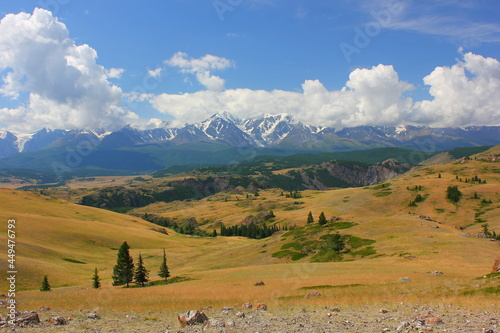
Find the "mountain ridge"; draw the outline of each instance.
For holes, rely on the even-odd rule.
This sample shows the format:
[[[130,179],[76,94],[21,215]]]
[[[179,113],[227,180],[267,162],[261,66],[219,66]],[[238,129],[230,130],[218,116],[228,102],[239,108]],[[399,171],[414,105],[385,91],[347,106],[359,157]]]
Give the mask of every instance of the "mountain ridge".
[[[110,141],[114,141],[113,146],[120,147],[152,143],[171,142],[175,144],[199,141],[212,141],[226,144],[235,147],[249,147],[302,146],[314,143],[320,149],[329,149],[332,142],[338,142],[337,150],[354,149],[353,145],[362,148],[388,147],[392,146],[424,150],[436,147],[448,149],[464,146],[496,145],[500,143],[500,126],[479,126],[439,128],[424,126],[401,125],[397,126],[364,126],[350,127],[337,130],[333,128],[309,125],[297,121],[293,115],[282,113],[273,115],[268,113],[262,116],[241,120],[226,112],[214,114],[204,121],[179,128],[160,127],[151,129],[141,129],[128,125],[115,132],[79,130],[50,129],[44,128],[32,134],[19,135],[9,131],[0,132],[0,159],[21,152],[33,152],[46,148],[56,141],[84,134],[91,137],[93,144],[108,146]]]

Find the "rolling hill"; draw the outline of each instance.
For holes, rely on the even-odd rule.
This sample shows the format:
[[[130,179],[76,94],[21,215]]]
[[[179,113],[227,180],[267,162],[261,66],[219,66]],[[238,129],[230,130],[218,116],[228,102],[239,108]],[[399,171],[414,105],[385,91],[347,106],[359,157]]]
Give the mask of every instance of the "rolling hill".
[[[489,273],[494,259],[499,255],[499,243],[474,236],[482,231],[486,221],[490,230],[500,232],[499,164],[490,158],[500,155],[497,146],[489,151],[450,163],[422,167],[378,185],[323,191],[301,191],[302,198],[288,198],[276,189],[262,190],[257,197],[253,192],[219,193],[198,201],[178,201],[167,203],[156,203],[130,211],[136,216],[119,214],[101,209],[81,206],[33,193],[0,189],[0,218],[5,229],[8,219],[16,219],[19,300],[26,309],[49,304],[54,307],[79,309],[100,306],[116,309],[171,309],[238,304],[248,301],[264,301],[273,306],[345,304],[356,302],[419,302],[423,300],[480,305],[482,298],[463,294],[467,290],[482,287],[473,278]],[[172,218],[181,223],[188,218],[195,218],[203,230],[211,231],[223,225],[239,225],[246,217],[273,210],[275,217],[266,223],[298,227],[263,239],[250,239],[242,237],[202,237],[183,235],[147,222],[138,217],[146,213]],[[153,280],[159,280],[155,275],[165,247],[173,276],[191,279],[184,282],[129,290],[111,286],[111,269],[115,262],[117,249],[125,239],[130,245],[135,259],[141,252]],[[340,256],[329,256],[328,238],[338,232],[349,244]],[[304,300],[300,287],[339,286],[325,289],[321,298],[314,300]],[[316,223],[305,225],[309,210],[317,221],[320,212],[340,218],[321,227]],[[456,185],[463,195],[457,205],[446,199],[446,188]],[[102,290],[88,290],[94,268],[98,268],[103,281]],[[48,294],[37,291],[43,275],[48,275],[54,291]],[[6,271],[6,248],[2,247],[0,253],[0,269]],[[412,278],[411,284],[401,284],[397,280],[405,276]],[[428,274],[436,270],[445,273],[438,277]],[[265,287],[253,287],[257,281],[265,281]],[[488,298],[488,304],[498,304],[498,298]],[[141,303],[130,303],[130,298],[141,298]],[[411,205],[419,193],[423,200]],[[498,280],[488,280],[491,286],[498,286]],[[6,238],[2,232],[0,240],[4,245]],[[323,258],[314,257],[325,250]],[[359,246],[364,239],[370,241]]]

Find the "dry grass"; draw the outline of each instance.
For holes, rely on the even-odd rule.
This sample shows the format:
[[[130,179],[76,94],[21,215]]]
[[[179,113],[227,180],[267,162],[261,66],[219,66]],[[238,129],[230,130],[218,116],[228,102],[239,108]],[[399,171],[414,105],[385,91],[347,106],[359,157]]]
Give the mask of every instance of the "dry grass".
[[[259,266],[198,272],[199,279],[170,285],[131,289],[112,287],[108,283],[100,290],[76,288],[58,289],[49,293],[36,291],[23,292],[19,299],[22,303],[26,303],[26,308],[35,308],[46,305],[62,309],[90,309],[97,307],[119,311],[176,311],[193,308],[233,306],[237,307],[248,301],[253,303],[264,302],[275,311],[282,309],[303,307],[312,308],[327,306],[355,307],[367,304],[405,303],[450,304],[480,308],[500,305],[498,297],[463,296],[449,292],[469,283],[470,274],[465,274],[461,267],[450,267],[443,276],[432,276],[427,273],[428,266],[399,262],[383,260],[377,260],[345,263],[311,264],[289,264],[273,265],[273,270],[266,266]],[[312,298],[303,297],[311,290],[303,290],[302,287],[324,286],[325,285],[338,286],[334,288],[312,288],[321,292],[323,296]],[[398,282],[398,278],[409,275],[413,282],[404,283]],[[265,286],[255,287],[255,281],[265,281]],[[360,286],[350,286],[356,283]]]
[[[471,279],[490,272],[494,258],[500,254],[498,243],[463,235],[456,227],[467,227],[465,232],[476,233],[481,231],[481,223],[475,223],[475,214],[481,211],[481,218],[487,220],[491,229],[500,232],[499,168],[497,164],[472,160],[465,163],[428,166],[391,180],[388,196],[376,196],[380,188],[353,188],[328,191],[304,191],[302,199],[287,199],[277,190],[261,191],[260,196],[247,201],[244,194],[221,194],[196,202],[157,203],[135,211],[139,213],[148,212],[181,219],[194,216],[200,221],[209,221],[201,227],[210,230],[218,220],[230,225],[239,223],[245,216],[273,209],[278,223],[304,225],[309,211],[317,218],[320,212],[357,223],[355,227],[340,232],[376,240],[377,258],[347,262],[311,264],[306,257],[297,262],[271,257],[285,242],[279,233],[265,240],[253,240],[233,237],[201,238],[181,235],[169,230],[169,236],[151,230],[156,226],[136,218],[93,208],[80,206],[30,193],[0,189],[0,225],[5,229],[8,218],[17,219],[17,239],[18,289],[23,290],[18,300],[31,309],[44,305],[68,309],[89,309],[97,306],[119,310],[168,310],[239,305],[247,301],[264,302],[277,309],[294,307],[342,306],[406,302],[411,303],[445,303],[476,307],[500,306],[498,296],[463,296],[460,291],[472,288]],[[141,252],[153,280],[161,259],[162,249],[166,249],[173,276],[188,276],[194,280],[169,285],[132,289],[111,287],[111,272],[119,245],[125,240],[131,245],[134,258]],[[458,207],[444,199],[448,185],[458,185],[464,196]],[[344,286],[319,290],[323,296],[316,298],[303,298],[308,291],[299,288],[323,285]],[[416,185],[424,186],[420,193],[427,199],[416,207],[407,207],[417,192],[406,190]],[[104,287],[100,290],[89,289],[94,267],[99,269]],[[49,293],[37,292],[42,278],[46,273],[55,290]],[[457,175],[461,178],[471,178],[476,175],[487,180],[487,184],[471,184],[456,180]],[[0,247],[0,270],[6,271],[6,247]],[[472,198],[474,192],[494,202],[482,208],[480,201]],[[409,283],[399,283],[398,279],[406,275],[413,280]],[[419,215],[429,216],[441,223],[419,219]],[[429,271],[443,271],[443,276],[430,276]],[[263,280],[266,286],[255,288],[254,283]],[[0,244],[5,244],[5,232],[0,234]],[[0,281],[0,288],[5,289],[5,281]],[[73,259],[84,263],[71,263]]]

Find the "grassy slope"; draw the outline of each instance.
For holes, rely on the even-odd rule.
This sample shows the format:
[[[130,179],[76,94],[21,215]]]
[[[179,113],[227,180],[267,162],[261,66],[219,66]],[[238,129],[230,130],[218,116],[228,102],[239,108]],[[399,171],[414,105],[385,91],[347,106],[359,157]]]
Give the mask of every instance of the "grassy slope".
[[[149,229],[156,227],[139,219],[93,208],[78,206],[28,193],[5,190],[0,191],[1,212],[0,217],[4,229],[8,218],[16,217],[18,228],[17,262],[19,267],[18,285],[20,289],[37,289],[43,275],[48,274],[53,286],[78,285],[89,286],[94,267],[100,270],[104,286],[101,290],[83,291],[79,288],[59,289],[49,294],[32,291],[22,293],[20,300],[34,307],[48,304],[54,307],[83,308],[94,306],[111,306],[118,309],[177,309],[236,304],[248,300],[285,306],[290,305],[329,304],[334,300],[338,304],[391,301],[420,301],[423,293],[432,302],[433,296],[458,287],[473,278],[489,272],[494,259],[500,252],[497,243],[466,236],[456,226],[468,226],[465,232],[481,232],[480,224],[474,224],[476,209],[486,212],[480,216],[489,222],[490,229],[500,231],[499,189],[499,164],[472,160],[464,163],[430,166],[412,172],[390,181],[390,195],[374,196],[384,190],[374,187],[317,192],[306,191],[303,199],[286,199],[277,191],[266,191],[246,206],[244,200],[236,201],[235,193],[227,203],[220,196],[200,201],[152,205],[141,210],[179,218],[194,216],[211,220],[204,228],[210,229],[212,221],[222,220],[226,224],[238,223],[246,216],[261,210],[273,209],[279,222],[303,225],[310,210],[317,217],[322,210],[328,216],[340,216],[359,225],[341,232],[377,240],[375,246],[381,257],[350,262],[311,264],[305,258],[298,262],[273,258],[269,254],[279,250],[284,243],[278,234],[267,240],[252,240],[237,238],[195,238],[170,232],[169,237]],[[163,247],[166,248],[173,276],[186,275],[196,280],[166,286],[129,290],[111,287],[110,275],[116,256],[116,250],[123,240],[128,240],[135,258],[141,252],[154,280]],[[324,297],[317,300],[281,297],[305,295],[300,287],[309,286],[363,284],[359,287],[322,290]],[[458,185],[464,196],[459,208],[443,199],[448,185]],[[408,207],[408,203],[418,193],[405,188],[423,185],[421,194],[428,197],[417,207]],[[448,296],[448,302],[481,304],[481,298]],[[454,177],[470,178],[477,175],[488,182],[480,185],[459,182]],[[480,209],[480,200],[470,199],[474,192],[494,202]],[[6,271],[6,249],[2,246],[0,252],[0,270]],[[410,276],[414,282],[402,285],[396,282],[401,276]],[[441,270],[446,274],[438,278],[429,276],[428,271]],[[442,225],[417,218],[421,214],[430,216]],[[295,200],[305,202],[293,210],[288,210]],[[252,287],[259,280],[265,280],[266,287]],[[69,263],[64,258],[82,261],[87,264]],[[130,297],[141,298],[142,302],[127,302]],[[5,233],[1,232],[0,243],[5,245]]]

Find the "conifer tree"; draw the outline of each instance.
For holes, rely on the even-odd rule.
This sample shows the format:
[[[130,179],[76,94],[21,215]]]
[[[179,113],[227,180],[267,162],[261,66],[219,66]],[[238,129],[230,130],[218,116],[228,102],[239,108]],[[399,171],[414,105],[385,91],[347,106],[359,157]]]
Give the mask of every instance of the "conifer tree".
[[[458,186],[450,186],[447,188],[446,195],[447,199],[454,203],[458,203],[460,201],[462,194],[458,188]]]
[[[319,219],[318,221],[320,225],[325,225],[327,222],[327,220],[324,213],[325,212],[321,212],[320,217],[319,215]]]
[[[96,289],[97,289],[101,287],[100,278],[98,274],[98,271],[96,267],[95,270],[94,274],[92,278],[92,287]]]
[[[170,275],[168,267],[166,257],[165,250],[164,248],[163,259],[161,266],[160,264],[160,269],[158,273],[158,275],[164,279],[166,282]]]
[[[141,254],[139,254],[139,256],[137,266],[134,273],[134,282],[143,286],[144,288],[145,284],[145,283],[149,281],[148,276],[148,272],[144,265]]]
[[[307,218],[307,222],[308,224],[313,223],[314,223],[314,219],[311,211],[310,211]]]
[[[126,240],[121,246],[118,252],[117,259],[117,264],[114,266],[112,278],[113,278],[113,285],[118,286],[126,284],[127,288],[129,287],[129,283],[133,281],[134,269],[133,259],[129,253],[129,247]]]
[[[343,238],[340,234],[336,233],[337,234],[334,234],[331,240],[331,247],[335,252],[339,253],[343,250],[345,246],[345,242]]]
[[[49,284],[47,275],[45,275],[42,282],[42,287],[41,285],[40,291],[51,291],[51,289],[50,284]]]

